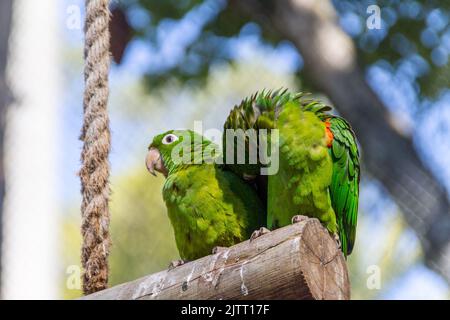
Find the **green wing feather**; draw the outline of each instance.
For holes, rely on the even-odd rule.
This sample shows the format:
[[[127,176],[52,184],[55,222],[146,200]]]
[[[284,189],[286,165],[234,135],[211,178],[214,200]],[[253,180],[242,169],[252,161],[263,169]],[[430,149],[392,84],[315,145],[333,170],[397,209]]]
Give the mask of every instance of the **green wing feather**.
[[[289,102],[297,104],[304,111],[309,111],[314,113],[319,116],[332,108],[318,101],[306,97],[308,93],[291,93],[286,89],[281,89],[275,90],[264,90],[255,94],[250,97],[245,99],[238,105],[234,106],[224,124],[224,130],[231,129],[235,130],[239,129],[243,130],[254,129],[272,129],[276,128],[276,121],[283,107]],[[258,161],[256,165],[248,164],[248,158],[246,158],[245,165],[240,164],[236,164],[236,161],[227,161],[228,152],[227,151],[226,135],[223,135],[223,160],[227,167],[239,175],[256,176],[259,174],[262,164]],[[249,150],[249,139],[245,138],[245,150]],[[239,146],[235,144],[234,156]],[[258,150],[257,154],[259,154],[259,146],[253,146]]]
[[[333,161],[333,168],[332,181],[330,187],[330,194],[333,208],[336,214],[342,250],[347,257],[352,251],[355,240],[358,209],[360,171],[359,154],[357,145],[355,135],[347,121],[339,117],[330,117],[326,119],[330,122],[330,129],[334,136],[331,147],[329,151]]]

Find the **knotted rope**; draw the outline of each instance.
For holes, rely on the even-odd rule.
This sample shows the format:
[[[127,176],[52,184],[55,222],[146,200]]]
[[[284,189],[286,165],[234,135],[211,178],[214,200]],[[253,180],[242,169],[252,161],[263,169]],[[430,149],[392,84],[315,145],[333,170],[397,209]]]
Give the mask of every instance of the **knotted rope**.
[[[109,24],[110,15],[109,8],[109,0],[86,0],[85,43],[85,49],[84,53],[85,63],[84,75],[85,79],[85,87],[83,107],[84,111],[84,121],[80,138],[84,143],[81,156],[82,166],[79,174],[81,182],[82,202],[81,206],[82,220],[81,231],[83,239],[83,243],[81,256],[83,269],[83,290],[86,295],[107,288],[108,278],[108,258],[110,245],[109,226],[110,221],[108,204],[110,192],[109,183],[109,164],[108,157],[110,149],[110,134],[107,107],[109,91],[108,86],[108,75],[110,63],[109,47],[110,43]]]

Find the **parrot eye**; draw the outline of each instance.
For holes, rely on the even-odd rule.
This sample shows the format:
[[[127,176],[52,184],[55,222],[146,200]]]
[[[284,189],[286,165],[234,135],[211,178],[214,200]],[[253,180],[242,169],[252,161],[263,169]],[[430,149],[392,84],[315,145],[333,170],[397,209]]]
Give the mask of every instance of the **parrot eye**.
[[[167,135],[163,138],[162,143],[168,145],[166,144],[170,144],[178,140],[178,137],[176,135],[172,134],[169,134]]]

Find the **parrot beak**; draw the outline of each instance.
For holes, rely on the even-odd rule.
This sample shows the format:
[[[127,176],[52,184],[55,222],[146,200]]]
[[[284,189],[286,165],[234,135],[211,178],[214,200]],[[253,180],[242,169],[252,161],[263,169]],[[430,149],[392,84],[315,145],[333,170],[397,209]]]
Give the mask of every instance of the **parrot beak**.
[[[152,175],[156,176],[155,170],[161,173],[162,173],[166,178],[168,174],[167,170],[164,165],[163,162],[161,155],[158,149],[151,147],[148,152],[146,158],[146,166],[148,170]]]

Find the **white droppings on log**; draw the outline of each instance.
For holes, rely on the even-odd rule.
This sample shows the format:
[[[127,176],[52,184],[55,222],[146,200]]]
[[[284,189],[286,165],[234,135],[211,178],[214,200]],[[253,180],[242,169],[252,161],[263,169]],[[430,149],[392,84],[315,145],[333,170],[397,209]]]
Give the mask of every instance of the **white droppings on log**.
[[[155,297],[163,290],[164,286],[164,282],[166,277],[161,277],[159,282],[154,286],[152,292],[152,296]],[[167,273],[166,274],[167,276]]]
[[[144,296],[151,294],[154,297],[158,295],[161,291],[163,288],[163,283],[165,280],[167,276],[167,272],[160,272],[147,277],[141,282],[140,283],[137,289],[132,296],[134,300]]]
[[[212,272],[209,272],[204,274],[203,273],[202,278],[207,282],[212,282],[213,280]]]
[[[193,266],[191,270],[191,271],[187,277],[185,283],[186,281],[186,286],[189,286],[189,284],[191,280],[193,275],[196,268],[196,266],[194,263]]]
[[[222,257],[221,266],[220,268],[213,278],[212,284],[215,289],[218,285],[222,274],[225,269],[226,263],[227,265],[228,257],[230,252],[230,248],[222,252]]]
[[[300,239],[301,238],[297,237],[293,239],[292,244],[292,253],[296,253],[300,251]]]
[[[292,241],[290,249],[291,252],[290,253],[291,261],[292,265],[299,265],[300,263],[301,256],[300,253],[300,241],[301,241],[300,237],[295,237]]]
[[[241,286],[241,293],[245,296],[247,296],[249,292],[247,286],[245,285],[244,276],[244,267],[247,262],[246,260],[241,266],[240,270]]]
[[[211,260],[209,264],[203,269],[202,274],[203,272],[202,278],[207,282],[211,282],[213,281],[213,277],[212,272],[214,271],[216,263],[221,253],[222,252],[220,252],[213,255]]]

